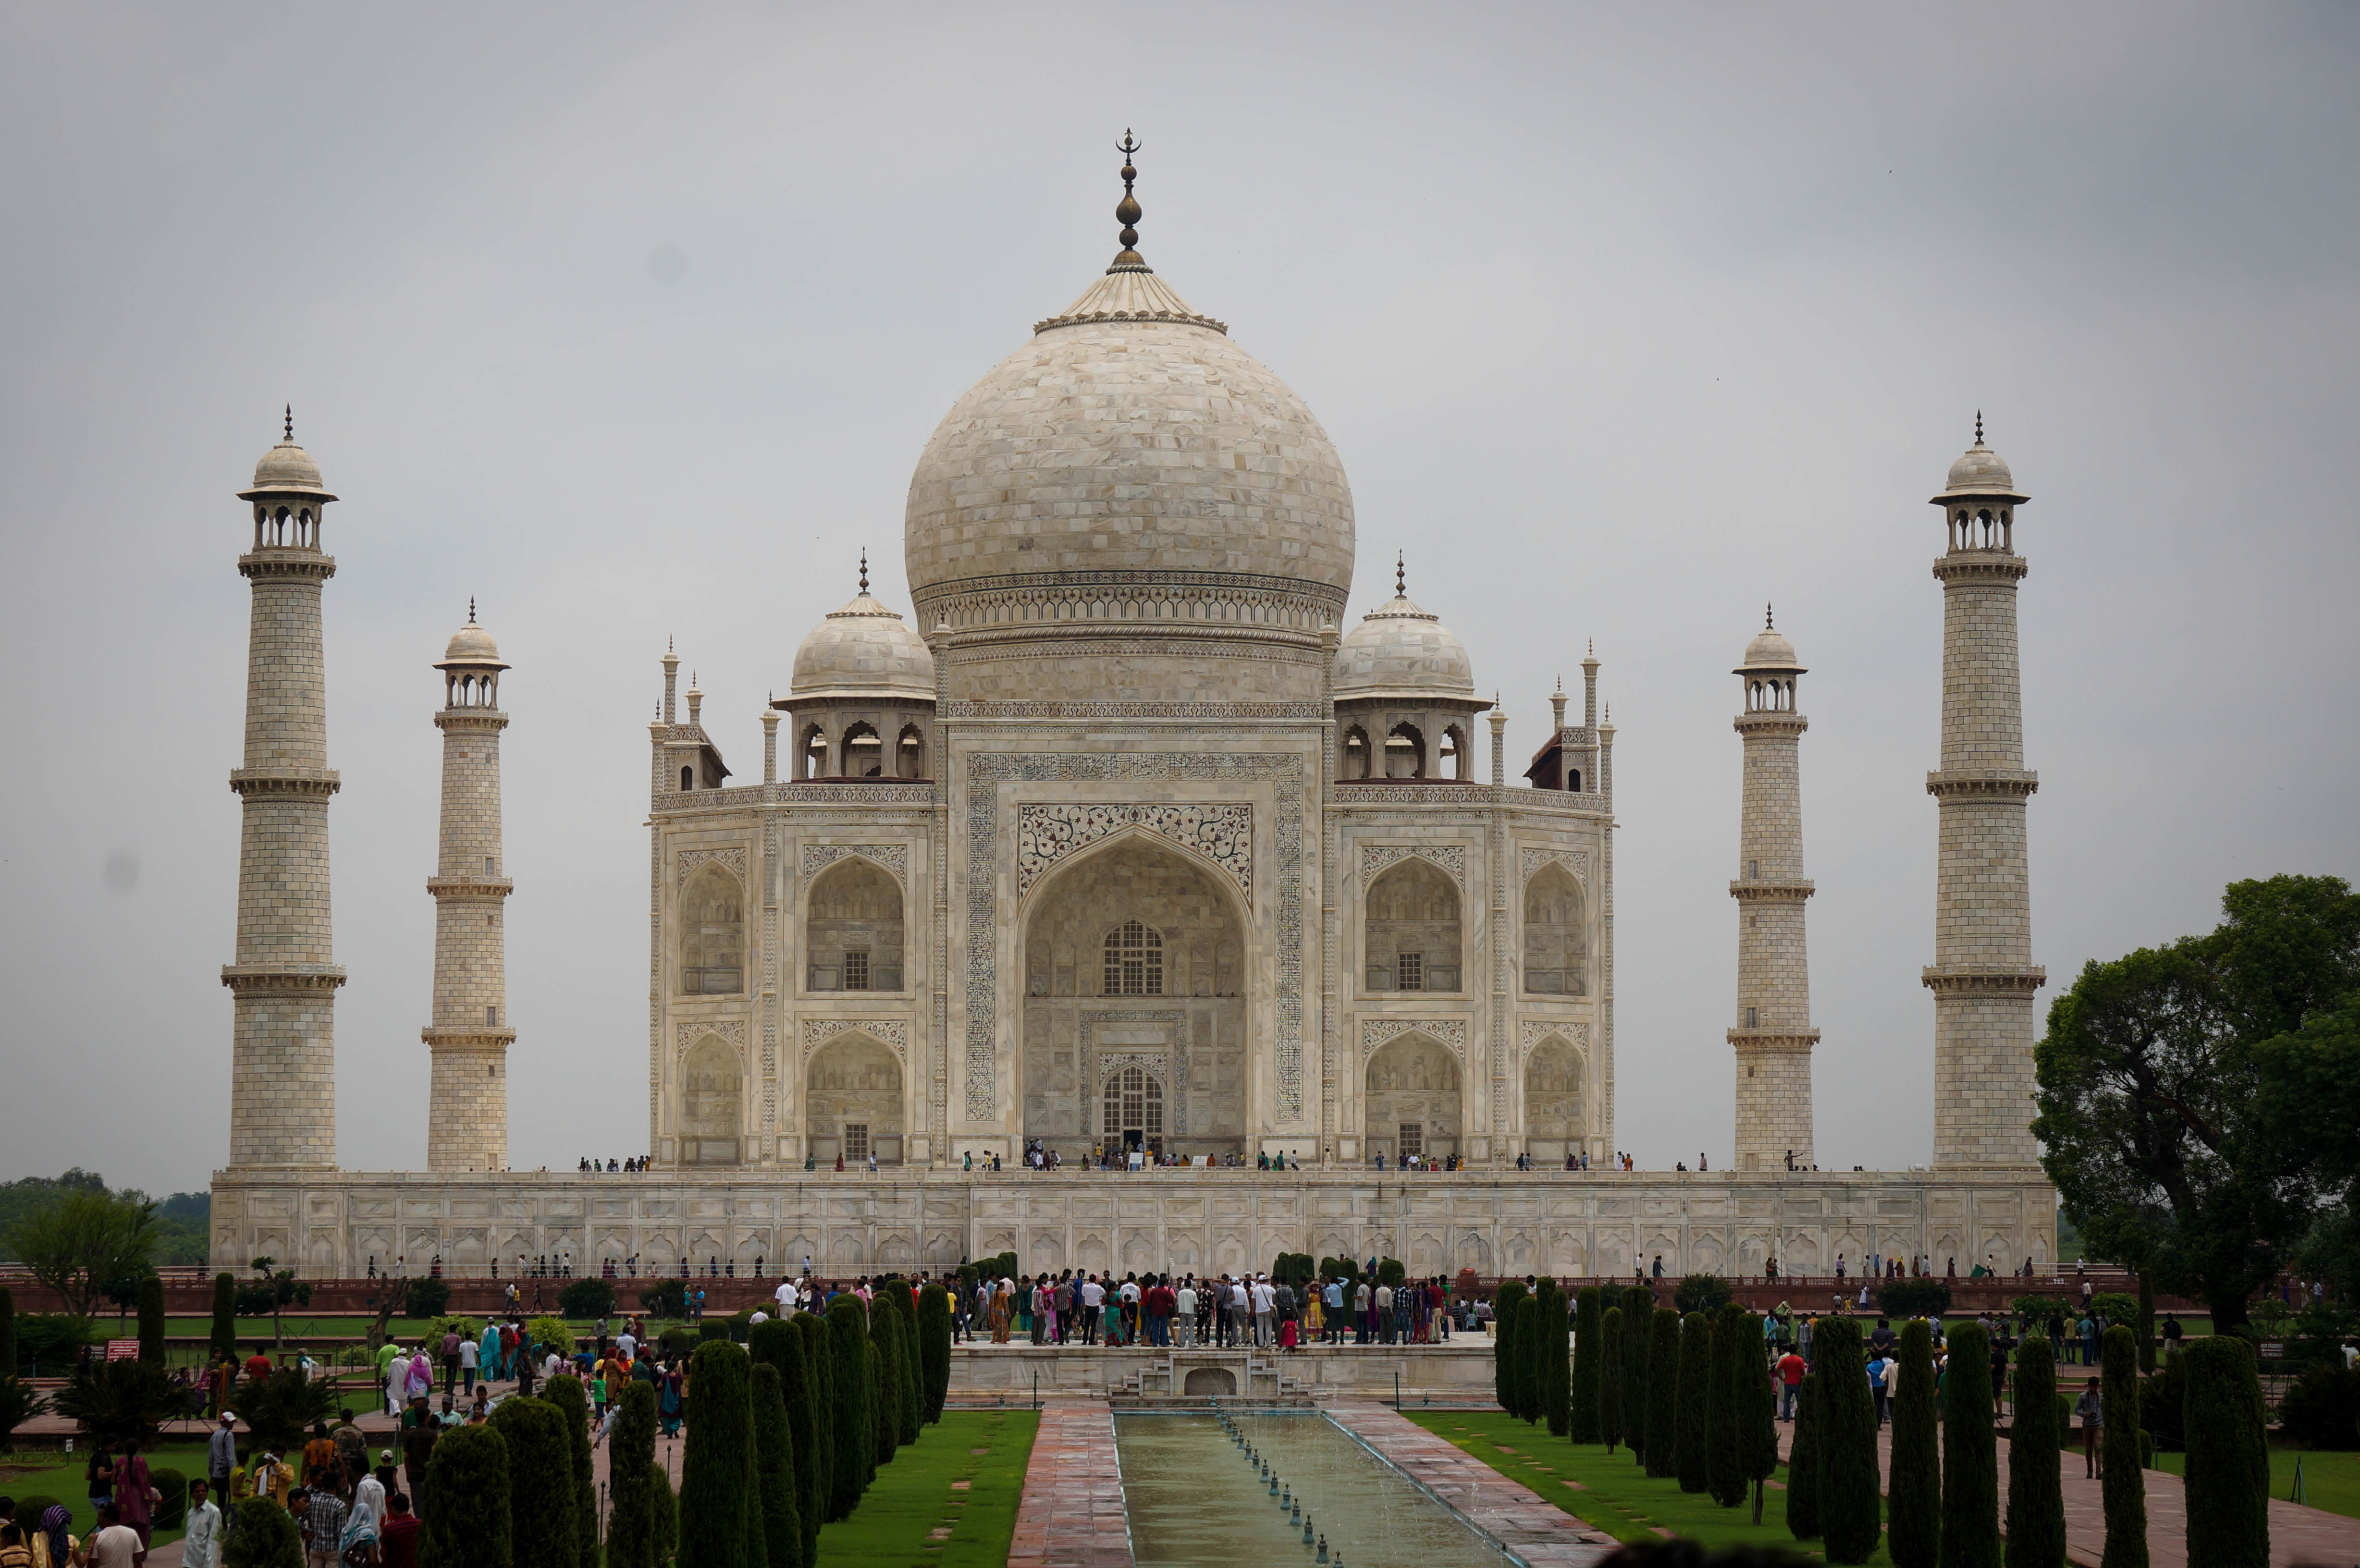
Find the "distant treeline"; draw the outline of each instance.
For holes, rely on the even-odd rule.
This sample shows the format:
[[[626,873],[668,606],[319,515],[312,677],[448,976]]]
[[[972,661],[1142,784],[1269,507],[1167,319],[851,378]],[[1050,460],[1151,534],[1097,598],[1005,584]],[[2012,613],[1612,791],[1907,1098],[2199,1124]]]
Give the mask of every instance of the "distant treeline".
[[[154,1203],[158,1226],[158,1245],[152,1260],[157,1266],[202,1265],[209,1260],[210,1191],[176,1192],[157,1201],[139,1189],[111,1190],[101,1174],[75,1167],[56,1177],[28,1177],[0,1184],[0,1263],[19,1261],[8,1239],[17,1221],[38,1203],[60,1193],[77,1190],[105,1193],[131,1203]]]

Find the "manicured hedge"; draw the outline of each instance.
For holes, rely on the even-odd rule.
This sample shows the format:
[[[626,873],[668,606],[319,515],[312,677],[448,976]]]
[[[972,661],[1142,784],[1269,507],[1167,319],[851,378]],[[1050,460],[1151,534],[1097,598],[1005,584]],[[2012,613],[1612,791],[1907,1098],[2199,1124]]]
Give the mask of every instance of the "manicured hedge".
[[[1891,1402],[1892,1432],[1888,1489],[1888,1553],[1896,1568],[1937,1568],[1941,1537],[1942,1479],[1930,1324],[1915,1319],[1902,1326],[1897,1351],[1897,1386]]]
[[[2195,1341],[2187,1351],[2188,1400],[2185,1481],[2188,1568],[2267,1568],[2270,1559],[2268,1512],[2268,1457],[2264,1422],[2266,1418],[2253,1349],[2243,1338],[2216,1334]],[[2106,1359],[2112,1371],[2114,1335],[2128,1331],[2109,1329]],[[2107,1460],[2110,1471],[2114,1462],[2110,1442]]]
[[[1942,1518],[1940,1549],[1940,1568],[2000,1568],[1995,1424],[1989,1333],[1975,1323],[1964,1323],[1951,1332],[1942,1399],[1943,1432]]]
[[[1819,1514],[1827,1561],[1832,1564],[1865,1563],[1881,1541],[1881,1497],[1874,1410],[1869,1390],[1858,1323],[1846,1317],[1821,1318],[1814,1333],[1815,1368],[1823,1384],[1819,1438]]]
[[[436,1441],[428,1460],[423,1488],[434,1502],[421,1513],[418,1559],[421,1568],[511,1568],[513,1516],[508,1443],[500,1430],[486,1424],[454,1428]],[[286,1519],[285,1512],[266,1500],[249,1499],[239,1505],[241,1534],[247,1509],[258,1506]]]
[[[1683,1320],[1680,1313],[1670,1308],[1655,1308],[1648,1323],[1648,1356],[1643,1454],[1645,1473],[1649,1477],[1668,1478],[1677,1474],[1677,1392]]]
[[[2062,1438],[2052,1349],[2044,1337],[2027,1337],[2016,1352],[2010,1445],[2010,1476],[2005,1523],[2005,1568],[2064,1568],[2066,1545],[2065,1520],[2058,1453]]]
[[[2105,1422],[2101,1441],[2102,1499],[2106,1530],[2101,1568],[2148,1568],[2147,1525],[2136,1413],[2140,1404],[2135,1336],[2128,1328],[2109,1328],[2102,1342],[2102,1388]]]
[[[1711,1373],[1711,1321],[1703,1311],[1692,1311],[1682,1320],[1677,1376],[1676,1472],[1681,1492],[1705,1493],[1709,1486],[1708,1425]]]

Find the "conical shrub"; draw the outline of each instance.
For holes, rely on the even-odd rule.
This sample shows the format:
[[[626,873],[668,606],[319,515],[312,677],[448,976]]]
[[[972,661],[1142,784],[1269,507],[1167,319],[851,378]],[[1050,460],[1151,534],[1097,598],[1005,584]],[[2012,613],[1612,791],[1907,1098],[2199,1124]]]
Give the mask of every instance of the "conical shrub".
[[[1597,1286],[1585,1286],[1576,1293],[1574,1355],[1570,1368],[1570,1387],[1565,1398],[1569,1408],[1565,1430],[1560,1432],[1556,1405],[1558,1397],[1554,1381],[1549,1390],[1551,1432],[1568,1436],[1577,1443],[1595,1443],[1603,1440],[1600,1426],[1600,1392],[1602,1377],[1602,1291]],[[1562,1367],[1552,1374],[1553,1378],[1565,1378],[1567,1371]]]
[[[836,1410],[833,1388],[833,1355],[825,1315],[806,1311],[789,1320],[803,1349],[803,1378],[808,1390],[812,1439],[810,1453],[813,1471],[814,1502],[804,1509],[804,1528],[815,1549],[819,1525],[834,1518],[834,1470],[839,1442],[835,1430]]]
[[[2101,1438],[2102,1500],[2106,1531],[2101,1568],[2148,1568],[2147,1523],[2138,1438],[2140,1401],[2135,1338],[2126,1329],[2109,1329],[2102,1341],[2102,1395],[2105,1422]],[[2193,1452],[2199,1439],[2191,1427],[2188,1435],[2191,1456],[2189,1490],[2193,1490]],[[2195,1568],[2195,1548],[2191,1541],[2191,1568]],[[2195,1509],[2191,1507],[2191,1528],[2192,1539]]]
[[[422,1512],[418,1541],[420,1568],[511,1568],[513,1519],[508,1443],[499,1430],[488,1424],[453,1428],[438,1439],[429,1454],[423,1489],[433,1504]],[[265,1499],[250,1499],[238,1505],[241,1511],[260,1506],[293,1526],[288,1515]]]
[[[305,1568],[305,1552],[294,1516],[268,1497],[246,1498],[235,1505],[223,1553],[224,1568]],[[439,1561],[446,1566],[471,1560],[445,1557]]]
[[[650,1484],[657,1424],[655,1390],[650,1384],[635,1381],[626,1384],[608,1439],[608,1523],[604,1568],[659,1568],[654,1553],[657,1535],[656,1501]]]
[[[679,1503],[666,1467],[661,1461],[650,1461],[648,1488],[654,1506],[655,1531],[655,1564],[660,1568],[676,1563],[679,1548]]]
[[[1599,1433],[1610,1454],[1622,1439],[1622,1397],[1626,1364],[1623,1308],[1618,1303],[1606,1309],[1600,1320],[1599,1390]]]
[[[2241,1338],[2218,1334],[2194,1341],[2186,1352],[2186,1486],[2188,1568],[2266,1568],[2269,1562],[2268,1478],[2264,1407],[2251,1347]],[[2106,1410],[2108,1475],[2117,1463],[2113,1439],[2117,1410],[2110,1396]],[[2127,1329],[2109,1329],[2106,1346],[2109,1393],[2111,1397],[2116,1335],[2129,1336]]]
[[[1996,1465],[1995,1410],[1991,1369],[1991,1345],[1988,1332],[1969,1323],[1952,1330],[1942,1398],[1943,1443],[1942,1511],[1939,1558],[1941,1568],[2001,1568]]]
[[[567,1436],[574,1484],[573,1496],[577,1527],[577,1561],[586,1568],[596,1568],[598,1558],[598,1516],[593,1454],[589,1435],[590,1408],[584,1388],[577,1376],[564,1374],[548,1380],[541,1397],[557,1410]]]
[[[1622,1293],[1625,1357],[1622,1399],[1623,1439],[1634,1460],[1644,1461],[1654,1303],[1652,1292],[1642,1287],[1626,1287]]]
[[[1677,1475],[1677,1387],[1684,1327],[1681,1316],[1674,1308],[1655,1308],[1650,1317],[1644,1448],[1644,1473],[1650,1477],[1668,1478]]]
[[[510,1397],[495,1407],[486,1425],[507,1443],[511,1559],[515,1568],[581,1568],[574,1495],[575,1487],[572,1454],[558,1409],[540,1398]],[[431,1520],[441,1502],[432,1489],[431,1474],[424,1512]]]
[[[209,1334],[208,1355],[210,1358],[236,1361],[235,1303],[237,1284],[234,1275],[224,1270],[214,1277],[211,1327]]]
[[[1707,1493],[1710,1482],[1709,1414],[1711,1377],[1712,1330],[1710,1316],[1700,1312],[1688,1313],[1682,1321],[1677,1377],[1676,1425],[1676,1472],[1681,1492]]]
[[[1748,1358],[1746,1386],[1752,1389],[1752,1410],[1745,1422],[1743,1444],[1743,1475],[1753,1487],[1753,1523],[1759,1527],[1763,1519],[1765,1483],[1777,1472],[1776,1397],[1764,1356],[1755,1354]]]
[[[1707,1490],[1719,1507],[1736,1507],[1746,1496],[1747,1427],[1754,1410],[1751,1376],[1759,1358],[1760,1335],[1754,1315],[1732,1301],[1721,1308],[1714,1323],[1712,1357],[1707,1392]]]
[[[2048,1341],[2036,1334],[2026,1336],[2016,1352],[2010,1442],[2010,1475],[2005,1533],[2005,1568],[2063,1568],[2066,1559],[2065,1516],[2058,1456],[2064,1436],[2057,1399],[2054,1354]]]
[[[1565,1438],[1570,1430],[1570,1372],[1566,1337],[1568,1312],[1566,1297],[1555,1279],[1544,1277],[1538,1283],[1527,1311],[1532,1324],[1528,1345],[1531,1383],[1537,1418],[1546,1421],[1552,1435]]]
[[[758,1568],[764,1561],[759,1538],[748,1541],[748,1517],[757,1508],[748,1491],[752,1424],[750,1360],[744,1349],[725,1339],[701,1341],[690,1366],[681,1482],[679,1556],[700,1568]]]
[[[930,1423],[939,1422],[945,1404],[952,1353],[952,1317],[948,1294],[942,1285],[931,1282],[923,1289],[917,1303],[924,1388],[924,1420]]]
[[[1516,1334],[1521,1323],[1520,1308],[1528,1292],[1521,1282],[1510,1279],[1501,1286],[1494,1299],[1493,1345],[1496,1400],[1512,1416],[1524,1416],[1525,1407],[1522,1393],[1525,1379],[1524,1353]]]
[[[1830,1564],[1863,1564],[1873,1555],[1882,1537],[1881,1496],[1874,1411],[1868,1387],[1858,1323],[1847,1317],[1822,1318],[1815,1334],[1815,1356],[1824,1387],[1819,1438],[1819,1511],[1826,1558]]]
[[[753,1421],[759,1491],[767,1568],[803,1568],[803,1532],[798,1511],[792,1436],[779,1368],[763,1361],[753,1367]]]
[[[1893,1384],[1887,1548],[1895,1568],[1938,1568],[1941,1541],[1942,1480],[1930,1324],[1923,1319],[1913,1319],[1902,1327],[1895,1367],[1887,1378]]]
[[[904,1365],[901,1384],[901,1390],[900,1442],[905,1445],[916,1442],[925,1420],[925,1377],[915,1298],[907,1280],[893,1281],[893,1297],[901,1325],[899,1333]]]
[[[1817,1372],[1807,1373],[1797,1391],[1789,1455],[1786,1519],[1791,1536],[1808,1541],[1820,1538],[1819,1490],[1821,1469],[1819,1439],[1824,1407],[1823,1385]]]
[[[159,1367],[163,1367],[166,1359],[165,1334],[166,1324],[163,1283],[159,1277],[151,1271],[140,1279],[137,1298],[138,1357],[142,1363]],[[0,1369],[0,1376],[15,1376],[16,1367],[12,1362]]]
[[[819,1486],[820,1470],[814,1446],[817,1440],[812,1407],[813,1385],[804,1358],[804,1336],[787,1321],[773,1319],[754,1327],[750,1350],[758,1365],[769,1365],[778,1371],[792,1467],[796,1510],[803,1539],[798,1556],[806,1566],[815,1560],[816,1541],[825,1503]]]
[[[869,1335],[878,1354],[874,1429],[876,1459],[880,1465],[890,1464],[901,1441],[902,1390],[906,1366],[901,1337],[903,1319],[886,1297],[894,1287],[887,1283],[869,1309]]]
[[[876,1443],[874,1405],[869,1372],[870,1348],[866,1312],[858,1299],[847,1293],[835,1298],[826,1310],[836,1443],[833,1460],[831,1519],[848,1518],[874,1475]]]

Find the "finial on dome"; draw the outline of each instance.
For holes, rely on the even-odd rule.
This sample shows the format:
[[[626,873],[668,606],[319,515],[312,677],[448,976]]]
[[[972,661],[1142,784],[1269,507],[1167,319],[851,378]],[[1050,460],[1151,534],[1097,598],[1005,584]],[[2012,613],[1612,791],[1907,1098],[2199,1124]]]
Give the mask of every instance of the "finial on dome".
[[[1137,173],[1131,157],[1142,148],[1127,126],[1124,141],[1117,146],[1126,158],[1120,173],[1124,185],[1124,195],[1114,212],[1121,225],[1118,239],[1123,247],[1109,267],[1109,271],[1127,270],[1150,271],[1136,247],[1139,236],[1135,226],[1144,212],[1132,192]]]
[[[1397,552],[1396,577],[1396,597],[1405,597],[1405,552]]]
[[[468,625],[475,625],[476,617],[476,608],[475,597],[471,595],[470,600],[468,616]]]
[[[1771,603],[1765,601],[1765,630],[1775,629],[1775,622],[1773,618]]]
[[[292,437],[291,401],[285,406],[283,431],[285,440],[291,442]]]
[[[1983,445],[1984,441],[1983,415],[1979,408],[1975,417],[1974,440],[1976,445]]]
[[[858,584],[860,593],[865,595],[869,590],[869,582],[867,569],[865,546],[860,552],[859,578]]]

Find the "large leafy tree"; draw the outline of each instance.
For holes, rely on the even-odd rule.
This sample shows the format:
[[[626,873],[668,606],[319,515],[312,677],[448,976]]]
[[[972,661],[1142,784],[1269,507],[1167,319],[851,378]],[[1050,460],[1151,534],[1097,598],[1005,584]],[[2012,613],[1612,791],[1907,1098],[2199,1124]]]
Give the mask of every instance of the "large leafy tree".
[[[98,1301],[119,1291],[126,1304],[136,1299],[138,1280],[149,1273],[159,1228],[152,1202],[112,1196],[102,1188],[62,1187],[27,1206],[7,1231],[7,1245],[38,1281],[58,1292],[73,1316],[90,1318]]]
[[[2246,1301],[2278,1274],[2315,1221],[2320,1175],[2315,1144],[2302,1136],[2304,1116],[2275,1116],[2265,1076],[2286,1052],[2271,1045],[2341,1003],[2360,981],[2360,899],[2340,877],[2284,876],[2232,884],[2223,896],[2223,920],[2213,932],[2089,965],[2053,1006],[2038,1052],[2035,1133],[2044,1147],[2043,1164],[2092,1250],[2134,1266],[2163,1290],[2203,1299],[2218,1328],[2233,1329],[2246,1322]]]

